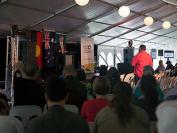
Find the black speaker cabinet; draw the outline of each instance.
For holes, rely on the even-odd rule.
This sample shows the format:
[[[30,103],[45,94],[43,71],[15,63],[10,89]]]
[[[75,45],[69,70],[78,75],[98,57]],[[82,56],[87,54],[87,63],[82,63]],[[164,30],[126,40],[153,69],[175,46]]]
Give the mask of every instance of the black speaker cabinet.
[[[158,56],[163,56],[163,49],[159,49],[158,52]]]

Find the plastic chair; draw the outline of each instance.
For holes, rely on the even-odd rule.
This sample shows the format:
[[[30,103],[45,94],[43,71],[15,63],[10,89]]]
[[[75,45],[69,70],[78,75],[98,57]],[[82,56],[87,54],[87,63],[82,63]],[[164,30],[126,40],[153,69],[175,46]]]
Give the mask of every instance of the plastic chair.
[[[36,117],[40,116],[42,113],[42,111],[40,107],[35,105],[26,105],[22,106],[16,106],[10,110],[10,116],[12,116],[18,119],[23,123],[24,127],[27,127],[27,125],[29,122],[31,120]]]
[[[90,129],[90,133],[93,133],[94,131],[94,124],[96,123],[92,122],[89,122],[88,125]]]
[[[24,133],[24,128],[22,124],[18,119],[12,118],[8,116],[0,116],[0,133]]]
[[[64,106],[65,110],[78,114],[79,112],[79,110],[77,106],[76,105],[66,104]],[[43,113],[46,113],[48,109],[47,104],[45,104],[44,108]]]
[[[65,103],[64,107],[66,110],[77,114],[79,113],[79,110],[77,106],[76,105],[66,104]]]

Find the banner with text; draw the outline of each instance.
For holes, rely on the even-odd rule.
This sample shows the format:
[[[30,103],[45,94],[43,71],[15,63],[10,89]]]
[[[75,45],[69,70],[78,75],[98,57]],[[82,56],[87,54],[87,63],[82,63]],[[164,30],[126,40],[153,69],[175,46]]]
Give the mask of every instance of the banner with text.
[[[94,57],[94,43],[92,38],[81,38],[81,66],[85,71],[86,72],[94,72],[94,64],[95,66]]]

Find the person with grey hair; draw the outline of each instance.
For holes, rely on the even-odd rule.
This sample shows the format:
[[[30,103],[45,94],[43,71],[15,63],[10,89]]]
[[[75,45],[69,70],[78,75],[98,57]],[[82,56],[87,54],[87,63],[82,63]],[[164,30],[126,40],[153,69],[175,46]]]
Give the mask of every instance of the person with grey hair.
[[[108,93],[110,86],[110,84],[107,78],[105,77],[100,77],[102,76],[98,77],[94,80],[93,84],[93,88],[95,93],[96,98],[91,100],[85,101],[81,109],[81,116],[85,118],[87,121],[88,122],[93,122],[97,113],[98,112],[103,108],[108,105],[108,101],[106,97],[106,96]]]
[[[16,71],[18,71],[21,75],[20,77],[16,77],[14,83],[14,105],[37,105],[43,108],[43,107],[45,104],[44,90],[41,85],[36,82],[38,81],[35,81],[37,73],[37,68],[36,64],[28,64],[24,65],[22,62],[18,62],[16,65]]]
[[[157,123],[157,125],[158,133],[176,133],[177,131],[177,125],[176,127],[177,119],[177,101],[167,101],[162,103],[157,107],[156,111],[156,115],[158,120]]]

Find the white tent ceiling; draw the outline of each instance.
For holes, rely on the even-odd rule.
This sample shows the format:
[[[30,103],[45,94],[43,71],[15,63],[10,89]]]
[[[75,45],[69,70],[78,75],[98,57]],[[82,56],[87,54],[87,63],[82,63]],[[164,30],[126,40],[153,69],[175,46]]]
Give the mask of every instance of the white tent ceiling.
[[[134,45],[137,46],[141,43],[145,41],[148,46],[155,47],[161,47],[165,45],[173,44],[177,44],[177,9],[175,6],[166,4],[160,0],[90,0],[89,4],[83,7],[77,5],[74,0],[8,0],[0,4],[0,35],[4,35],[10,32],[11,27],[14,25],[18,25],[21,30],[26,28],[36,30],[40,30],[44,29],[53,30],[68,35],[68,41],[74,41],[79,42],[81,36],[86,36],[93,37],[96,45],[120,46],[124,47],[130,39],[134,40]],[[129,6],[131,13],[128,17],[124,18],[120,17],[118,13],[118,8],[123,5]],[[145,26],[143,21],[146,16],[150,16],[155,19],[155,23],[150,26]],[[162,29],[161,23],[166,20],[172,22],[172,26],[169,30]]]

